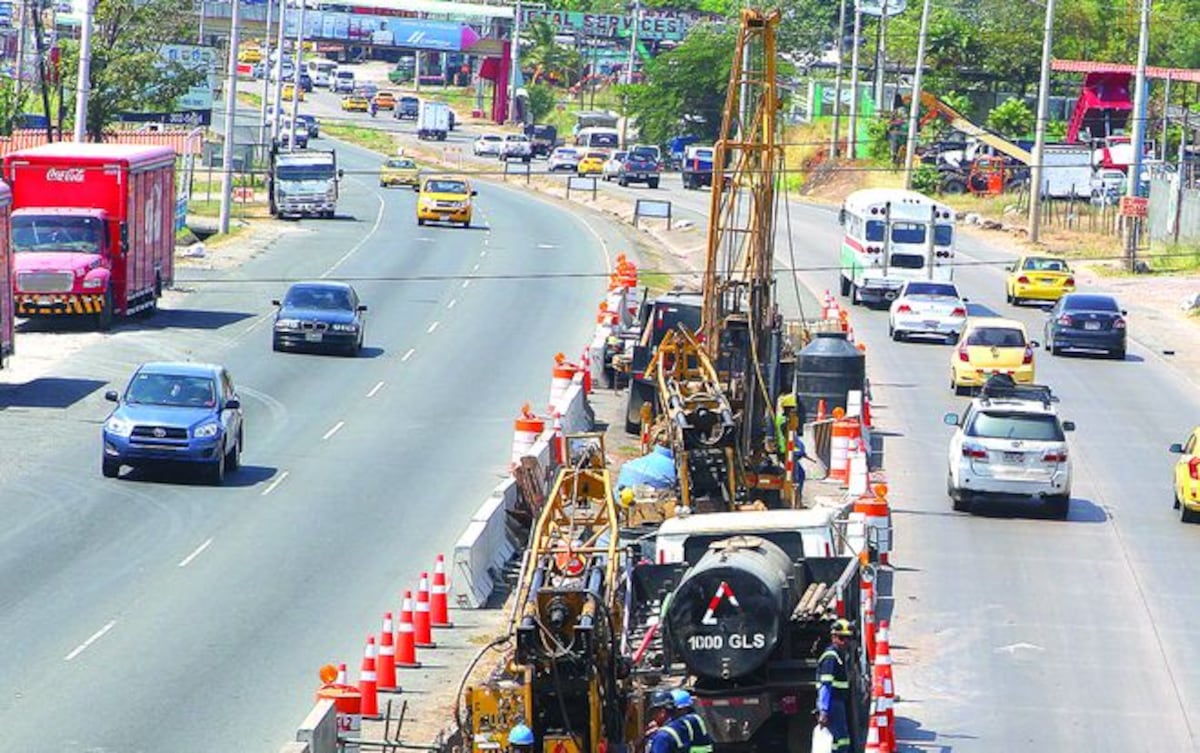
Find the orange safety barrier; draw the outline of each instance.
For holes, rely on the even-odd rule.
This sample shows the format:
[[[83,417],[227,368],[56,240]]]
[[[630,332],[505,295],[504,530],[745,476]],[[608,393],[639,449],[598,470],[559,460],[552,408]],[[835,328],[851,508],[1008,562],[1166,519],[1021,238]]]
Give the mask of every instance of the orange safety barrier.
[[[863,568],[860,580],[860,596],[862,607],[862,632],[864,644],[869,662],[873,661],[875,650],[875,635],[876,631],[875,618],[875,597],[872,577],[867,569]]]
[[[870,494],[860,496],[854,505],[853,511],[864,514],[868,546],[874,544],[879,563],[887,565],[890,549],[890,508],[887,498],[887,485],[880,483],[873,486]]]
[[[321,668],[320,675],[323,685],[316,691],[315,696],[318,701],[327,699],[333,702],[336,714],[337,735],[350,738],[358,738],[360,734],[362,717],[361,711],[362,695],[359,689],[346,683],[345,663],[342,663],[339,670],[334,670],[331,664]]]
[[[879,684],[880,692],[877,698],[878,712],[882,720],[880,727],[880,741],[882,749],[890,751],[895,749],[895,732],[894,707],[895,695],[892,660],[890,650],[889,621],[881,621],[877,634],[875,658],[872,664],[873,670],[873,682]]]
[[[549,405],[551,412],[555,409],[562,397],[569,389],[576,373],[581,371],[581,367],[566,361],[566,356],[562,352],[555,354],[555,364],[552,370],[552,381],[550,391]]]
[[[857,418],[838,418],[832,425],[831,456],[829,478],[846,485],[849,480],[849,468],[850,450],[853,445],[861,436],[861,427]]]
[[[553,437],[552,441],[554,461],[556,465],[563,465],[567,462],[566,441],[561,422],[561,415],[556,412],[553,421]]]
[[[528,454],[536,443],[540,435],[545,431],[545,420],[538,417],[532,412],[530,405],[526,402],[522,407],[521,415],[514,422],[514,430],[511,455],[511,463],[515,465],[519,464],[522,457]]]

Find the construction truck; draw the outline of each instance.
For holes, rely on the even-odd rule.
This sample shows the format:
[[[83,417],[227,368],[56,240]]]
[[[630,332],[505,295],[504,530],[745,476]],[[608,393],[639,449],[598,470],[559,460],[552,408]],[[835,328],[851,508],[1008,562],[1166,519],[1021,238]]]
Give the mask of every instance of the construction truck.
[[[629,628],[622,637],[632,678],[633,718],[645,718],[644,706],[637,703],[656,689],[688,685],[719,753],[805,753],[810,750],[817,690],[816,669],[833,621],[844,615],[860,615],[859,560],[854,556],[825,556],[821,550],[809,551],[819,534],[801,535],[801,530],[821,531],[812,518],[831,514],[807,509],[703,515],[673,519],[671,541],[633,567],[630,580]],[[844,658],[849,677],[848,710],[853,750],[864,750],[871,687],[865,647],[853,639]]]
[[[272,150],[271,155],[269,177],[270,208],[272,215],[279,217],[294,216],[334,217],[339,196],[339,183],[343,173],[337,168],[336,151],[308,150],[295,152]]]

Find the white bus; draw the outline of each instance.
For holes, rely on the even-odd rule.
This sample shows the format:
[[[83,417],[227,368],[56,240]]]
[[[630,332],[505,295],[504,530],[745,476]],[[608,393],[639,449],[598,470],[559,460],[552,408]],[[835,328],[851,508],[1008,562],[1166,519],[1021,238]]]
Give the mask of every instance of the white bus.
[[[854,192],[846,198],[839,216],[844,231],[840,256],[840,294],[850,297],[853,304],[881,304],[893,300],[905,282],[911,280],[931,280],[948,282],[952,280],[956,238],[954,209],[917,192],[898,189],[865,189]]]
[[[306,69],[311,79],[314,86],[324,87],[328,87],[332,86],[333,78],[333,74],[337,66],[336,62],[325,59],[313,59],[306,62]]]
[[[580,130],[576,136],[574,142],[575,146],[585,149],[603,149],[614,150],[620,147],[620,131],[614,128],[600,127],[588,127]]]

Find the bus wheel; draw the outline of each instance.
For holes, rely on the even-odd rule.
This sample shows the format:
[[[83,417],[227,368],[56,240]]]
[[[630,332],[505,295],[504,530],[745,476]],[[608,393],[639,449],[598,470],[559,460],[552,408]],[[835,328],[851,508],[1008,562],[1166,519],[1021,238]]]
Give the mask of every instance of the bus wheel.
[[[113,303],[111,289],[106,289],[101,309],[96,315],[96,319],[97,331],[107,332],[111,327],[113,319]]]
[[[844,276],[839,276],[840,288],[840,294],[844,297],[850,295],[851,286],[851,282]]]

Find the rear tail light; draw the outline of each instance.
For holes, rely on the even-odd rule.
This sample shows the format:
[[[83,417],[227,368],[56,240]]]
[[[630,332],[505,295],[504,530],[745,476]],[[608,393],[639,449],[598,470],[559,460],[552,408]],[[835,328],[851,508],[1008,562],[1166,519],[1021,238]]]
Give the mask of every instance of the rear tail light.
[[[958,350],[958,357],[961,362],[969,362],[969,356],[968,351],[964,346]]]
[[[1126,323],[1123,318],[1118,317],[1113,320],[1112,325],[1112,329],[1126,329]]]
[[[655,321],[655,325],[656,329],[662,329],[664,326],[664,318],[661,311],[656,314]]]
[[[897,313],[908,314],[913,312],[910,306],[906,304],[901,304],[897,309]]]
[[[869,246],[865,249],[867,253],[881,253],[882,249],[881,247],[873,246]]]
[[[1057,323],[1063,326],[1068,327],[1073,326],[1073,320],[1070,315],[1064,314],[1057,319]]]
[[[1067,461],[1067,450],[1064,448],[1060,449],[1046,451],[1043,455],[1043,461],[1045,462],[1062,463]]]
[[[1074,287],[1076,283],[1074,277],[1069,277],[1065,279],[1064,285],[1068,287]]]
[[[1027,365],[1032,364],[1034,355],[1032,347],[1027,345],[1025,348],[1023,359],[1023,365]]]
[[[962,447],[962,456],[976,460],[981,460],[986,461],[988,457],[986,449],[979,445],[968,443],[964,443]]]
[[[966,309],[963,307],[955,307],[951,313],[951,317],[966,317],[967,313]]]
[[[1025,275],[1021,275],[1017,280],[1018,283],[1023,284],[1029,284],[1030,282],[1029,278]]]
[[[1200,480],[1200,457],[1193,457],[1188,462],[1188,468],[1191,479],[1196,480]]]

